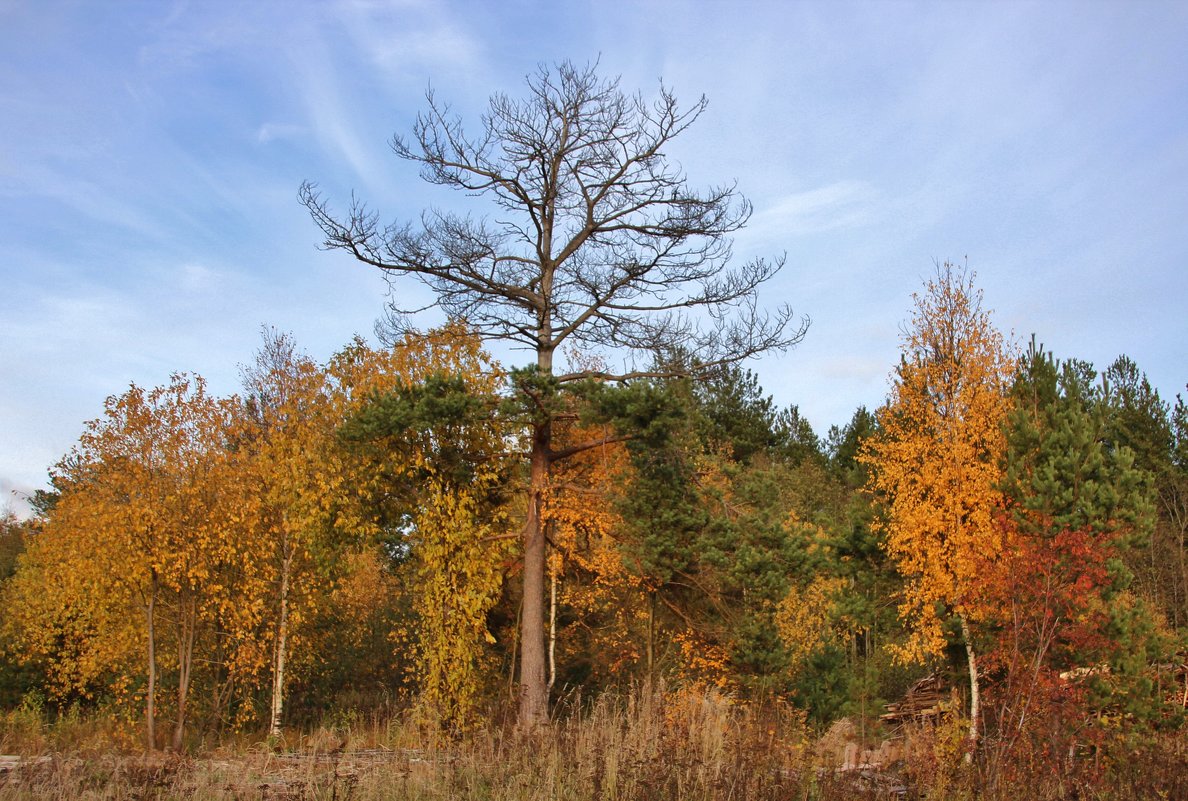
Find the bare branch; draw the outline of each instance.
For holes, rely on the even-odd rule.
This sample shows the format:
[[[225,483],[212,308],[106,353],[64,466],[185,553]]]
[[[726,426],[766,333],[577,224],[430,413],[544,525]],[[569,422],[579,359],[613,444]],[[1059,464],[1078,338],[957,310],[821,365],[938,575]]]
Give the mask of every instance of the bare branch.
[[[555,461],[559,461],[589,450],[611,444],[628,441],[634,438],[634,435],[626,434],[610,435],[550,452],[550,457]]]
[[[722,363],[792,346],[803,337],[808,320],[797,322],[785,307],[762,314],[755,309],[756,291],[784,267],[784,257],[732,267],[730,235],[745,225],[753,208],[730,184],[698,191],[689,186],[682,170],[663,155],[667,145],[691,126],[707,108],[704,96],[685,109],[663,84],[654,100],[622,92],[617,79],[600,79],[593,68],[564,63],[529,75],[525,99],[494,95],[473,136],[451,110],[430,92],[409,138],[393,137],[391,144],[397,156],[418,163],[424,180],[488,199],[501,211],[495,220],[427,211],[416,226],[395,223],[382,228],[375,213],[353,198],[346,216],[335,216],[312,183],[301,186],[300,198],[325,236],[323,247],[345,250],[362,262],[383,270],[395,285],[406,276],[417,279],[432,292],[435,302],[409,311],[394,303],[390,316],[406,326],[416,313],[436,306],[452,317],[466,318],[482,336],[526,344],[544,359],[567,339],[640,353],[681,341],[705,363]]]

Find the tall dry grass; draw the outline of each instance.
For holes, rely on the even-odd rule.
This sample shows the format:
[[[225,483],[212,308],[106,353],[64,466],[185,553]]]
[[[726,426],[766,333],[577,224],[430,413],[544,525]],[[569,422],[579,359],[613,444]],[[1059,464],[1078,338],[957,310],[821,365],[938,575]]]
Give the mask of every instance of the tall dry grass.
[[[839,773],[814,758],[814,742],[800,714],[787,707],[746,705],[714,692],[665,691],[636,693],[602,696],[590,702],[570,697],[557,721],[543,733],[521,737],[512,726],[492,723],[457,738],[441,737],[429,723],[412,715],[388,717],[339,714],[314,731],[289,734],[285,742],[271,743],[243,737],[210,744],[190,756],[136,753],[118,721],[68,716],[50,725],[29,709],[7,713],[0,736],[4,752],[22,754],[21,766],[0,764],[0,799],[190,799],[376,801],[383,799],[489,801],[653,801],[763,801],[925,798],[934,801],[1079,798],[1097,801],[1188,798],[1188,768],[1183,761],[1183,743],[1173,737],[1086,781],[1057,787],[999,786],[991,794],[975,770],[946,770],[942,781],[917,764],[902,764],[896,774]]]
[[[96,720],[90,726],[116,735],[106,748],[96,746],[95,737],[77,738],[68,722],[46,724],[27,711],[8,715],[4,750],[24,756],[24,762],[0,777],[0,798],[79,799],[172,798],[221,799],[468,799],[496,801],[518,799],[602,799],[627,801],[649,799],[781,799],[805,797],[813,779],[802,717],[784,706],[758,709],[713,692],[636,692],[624,695],[605,695],[589,703],[571,697],[563,717],[542,733],[523,737],[511,725],[487,726],[457,738],[442,737],[416,716],[363,720],[352,715],[280,744],[229,742],[192,757],[129,753],[121,727]]]

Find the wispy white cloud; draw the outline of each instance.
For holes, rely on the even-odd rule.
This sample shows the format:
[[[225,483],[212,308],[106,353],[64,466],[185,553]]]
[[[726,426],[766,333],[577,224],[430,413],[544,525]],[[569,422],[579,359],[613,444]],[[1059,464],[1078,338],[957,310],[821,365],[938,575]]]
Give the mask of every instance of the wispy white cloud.
[[[211,268],[195,263],[189,263],[181,266],[178,272],[179,278],[178,284],[182,290],[189,293],[209,293],[217,291],[223,283],[220,274]]]
[[[371,65],[390,78],[406,80],[409,68],[415,68],[418,75],[423,74],[425,68],[464,71],[477,67],[485,49],[481,41],[464,27],[464,17],[451,13],[442,4],[404,0],[377,2],[370,0],[346,0],[337,5],[337,14],[354,45],[364,53]]]
[[[52,167],[36,162],[22,164],[14,169],[13,181],[0,191],[0,197],[7,196],[16,200],[35,198],[48,199],[86,220],[88,224],[115,226],[143,237],[163,238],[167,235],[150,212],[134,201],[129,201],[126,196],[112,191],[112,187],[99,176],[93,178],[72,172],[68,169]]]
[[[744,235],[747,241],[763,242],[775,238],[785,238],[845,229],[859,228],[870,223],[876,212],[879,194],[873,186],[865,181],[843,180],[824,186],[784,195],[755,213],[749,223]]]
[[[305,128],[299,125],[282,123],[266,122],[259,126],[256,132],[256,140],[263,145],[274,141],[295,138],[305,133]]]
[[[261,32],[272,26],[267,5],[256,6],[245,4],[237,8],[234,13],[220,13],[217,7],[207,7],[181,0],[155,9],[150,5],[143,21],[146,35],[136,50],[137,63],[148,72],[158,74],[164,71],[193,72],[222,53],[260,46]]]
[[[350,99],[354,94],[348,82],[341,80],[339,74],[340,61],[333,56],[319,26],[308,26],[286,55],[296,77],[295,84],[308,126],[324,150],[350,167],[357,179],[366,183],[374,180],[380,168],[377,159],[379,147],[360,131],[361,116],[351,106]]]
[[[829,380],[869,380],[873,377],[881,377],[887,375],[888,367],[886,363],[872,358],[858,356],[860,357],[843,357],[827,361],[819,372]]]

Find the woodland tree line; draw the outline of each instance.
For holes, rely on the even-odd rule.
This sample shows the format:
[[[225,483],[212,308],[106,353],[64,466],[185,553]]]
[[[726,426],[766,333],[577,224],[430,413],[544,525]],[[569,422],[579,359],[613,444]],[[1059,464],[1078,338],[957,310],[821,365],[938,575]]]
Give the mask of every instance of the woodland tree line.
[[[1164,401],[1126,356],[1103,369],[1007,341],[996,329],[969,272],[944,264],[915,297],[887,403],[819,436],[793,407],[778,408],[742,361],[796,343],[806,331],[785,306],[767,316],[755,299],[782,259],[731,266],[729,238],[751,211],[730,186],[696,193],[662,151],[705,107],[682,111],[665,90],[651,103],[568,63],[531,77],[526,101],[496,96],[474,139],[432,98],[409,143],[396,139],[396,154],[421,164],[426,180],[493,200],[496,222],[432,211],[417,226],[385,226],[359,204],[339,220],[310,184],[301,194],[331,246],[402,280],[421,279],[453,322],[422,333],[394,306],[382,347],[357,339],[319,365],[290,336],[268,330],[234,397],[212,397],[199,376],[176,373],[165,385],[115,394],[52,473],[52,490],[36,494],[32,520],[5,519],[0,544],[3,704],[106,710],[140,724],[146,746],[183,749],[194,736],[247,727],[270,731],[351,710],[404,711],[454,733],[514,706],[522,728],[542,728],[559,700],[627,686],[714,688],[754,703],[791,703],[821,725],[844,715],[871,721],[917,677],[938,669],[960,687],[964,751],[988,760],[1045,759],[1182,726],[1188,683],[1182,669],[1188,626],[1188,406]],[[492,338],[529,346],[535,363],[511,370],[483,350]],[[626,369],[608,364],[624,348],[636,356]]]

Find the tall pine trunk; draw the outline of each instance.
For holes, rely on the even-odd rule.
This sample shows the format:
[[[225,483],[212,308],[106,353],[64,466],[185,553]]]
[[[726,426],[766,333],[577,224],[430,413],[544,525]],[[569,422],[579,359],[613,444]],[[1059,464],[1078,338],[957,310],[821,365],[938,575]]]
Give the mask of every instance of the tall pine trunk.
[[[546,541],[543,504],[549,481],[551,449],[551,411],[545,403],[535,412],[541,416],[533,426],[527,516],[524,529],[523,593],[521,627],[521,682],[518,726],[524,731],[533,731],[548,722],[548,687],[546,675],[545,620]],[[552,376],[552,351],[542,345],[537,352],[537,369],[542,376]],[[541,340],[552,336],[548,322],[541,322]]]
[[[542,509],[549,471],[548,455],[551,432],[549,422],[534,425],[527,520],[524,527],[523,613],[521,623],[521,675],[519,725],[523,730],[534,730],[548,721],[545,637],[544,581],[546,570],[546,552]]]

